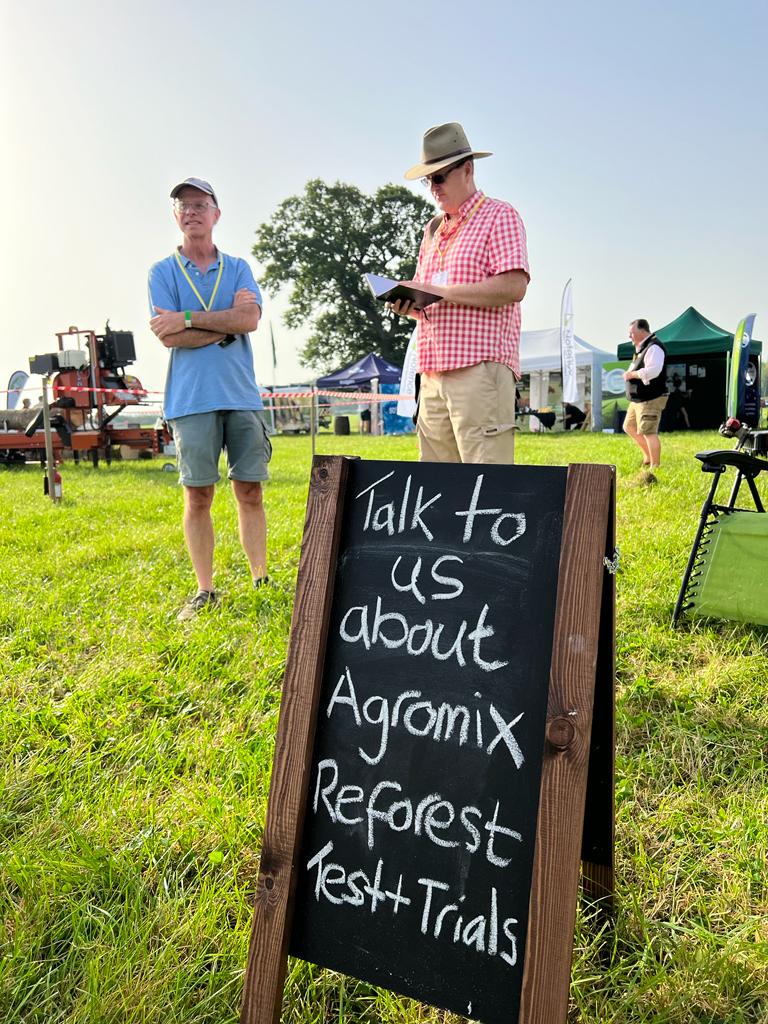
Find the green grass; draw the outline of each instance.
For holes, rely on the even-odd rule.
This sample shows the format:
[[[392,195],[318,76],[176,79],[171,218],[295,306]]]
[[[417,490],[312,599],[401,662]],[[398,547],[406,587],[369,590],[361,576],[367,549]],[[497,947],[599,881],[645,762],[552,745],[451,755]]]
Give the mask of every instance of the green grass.
[[[64,500],[57,508],[44,499],[39,469],[0,470],[0,741],[0,1020],[23,1024],[226,1024],[237,1021],[311,459],[309,438],[277,438],[267,501],[272,588],[253,591],[237,540],[235,503],[228,485],[221,485],[215,502],[217,583],[226,596],[221,608],[180,627],[174,615],[194,587],[181,532],[181,495],[174,476],[146,462],[63,468]],[[668,623],[708,482],[692,453],[721,444],[715,434],[678,434],[664,437],[664,465],[655,488],[636,487],[638,452],[623,436],[581,434],[519,437],[518,460],[523,463],[609,462],[618,467],[617,804],[618,918],[610,933],[579,912],[573,970],[571,1020],[594,1024],[765,1024],[768,1020],[768,630],[729,623],[697,623],[673,632]],[[284,1019],[292,1023],[456,1021],[402,997],[302,963],[290,962]],[[320,436],[317,450],[375,458],[415,459],[415,439]]]

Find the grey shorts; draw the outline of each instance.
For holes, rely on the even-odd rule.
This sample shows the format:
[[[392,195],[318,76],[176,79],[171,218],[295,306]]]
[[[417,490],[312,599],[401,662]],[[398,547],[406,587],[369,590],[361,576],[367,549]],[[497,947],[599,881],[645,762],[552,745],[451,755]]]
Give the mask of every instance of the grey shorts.
[[[218,466],[222,449],[227,450],[228,478],[248,482],[260,482],[268,479],[268,464],[271,458],[272,448],[266,426],[259,413],[251,410],[225,410],[183,416],[169,422],[176,446],[181,482],[184,486],[199,487],[215,484],[220,478]]]

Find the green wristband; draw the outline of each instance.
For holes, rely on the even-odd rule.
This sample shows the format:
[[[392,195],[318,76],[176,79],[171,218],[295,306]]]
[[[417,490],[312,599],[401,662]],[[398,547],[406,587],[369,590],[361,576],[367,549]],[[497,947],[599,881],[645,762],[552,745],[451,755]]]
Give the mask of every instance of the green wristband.
[[[192,315],[190,311],[184,311],[185,328],[192,328]]]

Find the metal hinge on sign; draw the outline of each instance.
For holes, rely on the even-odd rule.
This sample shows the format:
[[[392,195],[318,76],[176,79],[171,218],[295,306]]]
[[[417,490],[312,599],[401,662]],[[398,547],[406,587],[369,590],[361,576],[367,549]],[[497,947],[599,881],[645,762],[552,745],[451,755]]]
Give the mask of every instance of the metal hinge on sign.
[[[614,550],[613,558],[609,559],[606,555],[603,559],[603,564],[611,575],[615,575],[618,571],[620,560],[620,550],[618,546]]]

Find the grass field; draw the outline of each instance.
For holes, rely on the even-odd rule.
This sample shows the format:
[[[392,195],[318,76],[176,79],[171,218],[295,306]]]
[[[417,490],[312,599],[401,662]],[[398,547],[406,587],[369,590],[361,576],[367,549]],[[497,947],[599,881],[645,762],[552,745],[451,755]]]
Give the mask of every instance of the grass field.
[[[147,462],[63,468],[64,501],[55,508],[42,495],[42,473],[34,467],[0,471],[0,741],[0,1020],[21,1024],[230,1024],[237,1020],[308,482],[311,449],[307,438],[277,438],[267,499],[273,587],[253,592],[237,540],[235,507],[230,488],[222,484],[215,500],[217,583],[226,597],[221,608],[181,627],[174,617],[193,587],[181,530],[181,493],[174,476]],[[617,916],[614,930],[599,935],[593,920],[578,918],[570,1019],[588,1024],[766,1024],[768,1020],[768,630],[715,622],[670,630],[670,616],[708,482],[692,453],[722,445],[715,434],[668,434],[659,484],[636,487],[637,451],[625,437],[582,434],[520,437],[517,459],[526,464],[613,463],[618,468],[617,803]],[[295,1024],[458,1021],[405,999],[299,962],[291,963],[283,1019]],[[397,459],[416,458],[415,439],[323,436],[318,451]]]

